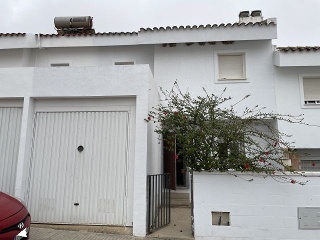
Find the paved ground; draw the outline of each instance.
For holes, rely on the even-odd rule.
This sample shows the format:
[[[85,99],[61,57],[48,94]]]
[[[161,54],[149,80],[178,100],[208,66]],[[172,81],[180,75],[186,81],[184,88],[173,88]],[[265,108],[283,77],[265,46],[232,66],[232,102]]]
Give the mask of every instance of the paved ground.
[[[190,208],[171,208],[171,224],[153,233],[145,238],[137,238],[129,235],[92,232],[81,230],[69,230],[51,229],[49,225],[44,228],[34,225],[31,227],[30,240],[95,240],[127,240],[150,239],[148,240],[157,239],[193,239],[191,235]]]
[[[106,240],[104,239],[113,240],[125,240],[138,239],[140,238],[135,238],[131,236],[125,235],[120,235],[101,233],[82,231],[77,231],[63,230],[53,229],[43,228],[31,227],[30,238],[30,240],[84,240]]]
[[[174,238],[189,239],[193,239],[191,232],[191,210],[192,209],[183,207],[181,208],[171,208],[171,223],[167,226],[160,229],[148,236],[152,237],[168,239]]]

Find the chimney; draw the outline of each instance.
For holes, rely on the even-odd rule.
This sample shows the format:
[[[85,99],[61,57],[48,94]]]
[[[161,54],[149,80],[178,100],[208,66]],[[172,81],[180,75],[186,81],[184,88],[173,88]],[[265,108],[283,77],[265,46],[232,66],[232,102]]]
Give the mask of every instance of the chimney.
[[[263,20],[263,18],[261,10],[255,10],[250,13],[252,14],[249,14],[249,11],[241,11],[239,14],[239,23],[251,23],[262,22]]]

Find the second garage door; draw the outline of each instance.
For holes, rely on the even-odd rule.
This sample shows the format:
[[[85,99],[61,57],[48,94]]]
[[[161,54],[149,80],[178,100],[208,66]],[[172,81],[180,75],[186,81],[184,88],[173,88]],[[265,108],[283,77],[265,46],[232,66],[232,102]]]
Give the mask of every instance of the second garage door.
[[[14,195],[16,172],[18,156],[19,149],[20,133],[22,112],[22,108],[14,107],[0,107],[0,191],[5,192],[11,195]]]
[[[127,199],[128,145],[128,136],[129,116],[128,112],[109,111],[104,112],[39,112],[35,114],[35,122],[31,163],[30,179],[28,195],[28,206],[34,222],[51,223],[84,224],[125,225],[127,210],[126,203]]]

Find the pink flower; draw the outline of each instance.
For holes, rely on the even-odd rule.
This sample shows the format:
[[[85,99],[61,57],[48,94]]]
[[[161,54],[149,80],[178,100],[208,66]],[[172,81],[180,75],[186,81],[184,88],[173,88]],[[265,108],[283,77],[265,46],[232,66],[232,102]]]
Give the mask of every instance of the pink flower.
[[[177,153],[175,156],[176,161],[177,160],[179,159],[179,155]]]
[[[315,167],[316,165],[316,163],[314,162],[312,162],[312,166]]]
[[[269,154],[268,150],[267,152],[265,152],[266,155],[270,155]]]
[[[249,169],[250,167],[248,163],[245,164],[245,169]]]
[[[291,180],[291,183],[294,184],[297,182],[295,180]]]
[[[259,160],[261,162],[265,162],[265,161],[261,156]]]
[[[149,122],[151,120],[151,116],[148,116],[147,120],[148,118]]]

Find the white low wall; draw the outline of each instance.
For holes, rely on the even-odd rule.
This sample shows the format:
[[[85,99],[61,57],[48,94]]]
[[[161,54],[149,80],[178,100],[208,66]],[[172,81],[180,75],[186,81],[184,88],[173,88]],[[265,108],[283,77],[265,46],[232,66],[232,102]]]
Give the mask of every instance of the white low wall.
[[[313,174],[307,177],[295,177],[295,179],[303,181],[310,180],[307,184],[303,186],[298,184],[285,183],[281,183],[270,177],[266,178],[258,177],[254,177],[242,174],[237,177],[231,175],[218,173],[194,173],[194,203],[195,239],[225,240],[252,239],[258,240],[263,239],[273,239],[290,240],[294,239],[305,240],[313,240],[320,239],[320,230],[305,230],[299,229],[298,220],[298,207],[320,207],[320,174]],[[225,212],[230,212],[230,226],[222,226],[212,225],[212,211]],[[251,182],[246,181],[240,178],[249,179],[254,178]],[[320,219],[320,212],[317,217]]]

